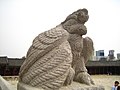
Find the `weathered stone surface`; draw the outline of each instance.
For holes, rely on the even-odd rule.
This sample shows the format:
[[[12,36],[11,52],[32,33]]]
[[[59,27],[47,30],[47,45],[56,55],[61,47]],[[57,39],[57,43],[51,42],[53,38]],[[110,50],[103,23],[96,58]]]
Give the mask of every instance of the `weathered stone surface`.
[[[76,82],[72,82],[72,84],[67,86],[63,86],[58,90],[105,90],[103,86],[99,86],[93,85],[89,86],[84,84],[81,84]],[[19,85],[21,89],[22,90],[44,90],[44,89],[32,87],[24,84],[22,83],[18,83],[21,85]],[[18,88],[19,88],[19,87],[18,86]]]
[[[17,90],[45,90],[41,88],[36,88],[23,83],[18,83],[18,85]]]
[[[87,9],[78,9],[80,10],[74,12],[67,17],[66,20],[59,25],[52,29],[47,31],[40,34],[34,39],[32,44],[30,48],[27,53],[25,62],[23,64],[20,69],[19,77],[18,90],[28,90],[25,88],[33,87],[38,89],[39,90],[41,88],[47,90],[57,90],[61,88],[62,86],[66,86],[68,87],[63,87],[66,88],[70,88],[69,90],[85,90],[86,87],[86,90],[103,90],[93,86],[87,87],[85,85],[84,89],[81,88],[84,88],[78,83],[83,83],[84,84],[89,85],[93,85],[94,83],[92,79],[88,73],[87,72],[87,68],[86,70],[85,64],[92,55],[94,50],[93,45],[93,41],[89,37],[83,38],[82,36],[86,34],[87,33],[87,29],[85,25],[84,25],[87,21],[89,17]],[[80,82],[75,84],[69,85],[72,83],[72,82],[73,80],[77,82]]]
[[[73,56],[72,61],[72,68],[73,68],[75,72],[74,81],[75,81],[89,85],[94,83],[92,79],[88,73],[87,72],[87,68],[86,70],[85,64],[92,55],[94,50],[93,45],[93,41],[89,37],[83,38],[82,36],[86,34],[87,33],[87,29],[85,25],[84,25],[86,21],[87,21],[89,17],[88,12],[86,9],[81,9],[68,16],[66,20],[62,23],[64,29],[68,31],[69,35],[68,41],[71,47],[72,55]]]
[[[16,88],[12,85],[9,83],[4,79],[0,76],[0,90],[16,90]]]
[[[60,90],[105,90],[103,86],[91,85],[91,86],[83,84],[78,83],[76,82],[72,82],[72,84],[70,85],[61,87]]]

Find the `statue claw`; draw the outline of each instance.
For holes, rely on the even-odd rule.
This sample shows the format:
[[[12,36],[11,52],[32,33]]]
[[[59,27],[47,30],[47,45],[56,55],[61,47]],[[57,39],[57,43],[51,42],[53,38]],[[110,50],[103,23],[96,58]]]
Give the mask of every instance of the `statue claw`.
[[[80,73],[76,76],[75,81],[88,85],[95,85],[94,81],[92,79],[88,73],[86,72],[82,72]]]

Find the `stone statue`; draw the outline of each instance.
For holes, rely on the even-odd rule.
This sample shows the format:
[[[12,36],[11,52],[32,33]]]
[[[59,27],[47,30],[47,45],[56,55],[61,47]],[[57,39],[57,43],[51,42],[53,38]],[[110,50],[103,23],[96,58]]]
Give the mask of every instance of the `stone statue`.
[[[87,30],[84,24],[88,20],[89,16],[88,15],[88,11],[85,9],[79,9],[79,10],[73,13],[66,18],[66,20],[59,25],[52,29],[44,32],[40,34],[34,39],[32,44],[27,53],[26,58],[26,59],[20,69],[19,76],[18,90],[27,90],[26,87],[29,86],[41,89],[48,90],[57,90],[61,87],[65,85],[70,85],[73,80],[81,83],[88,84],[86,85],[94,84],[93,80],[91,79],[89,74],[87,72],[87,68],[86,70],[85,64],[91,56],[93,52],[93,43],[91,39],[88,37],[84,38],[81,36],[87,34]]]
[[[81,83],[88,84],[86,85],[94,84],[94,83],[90,76],[87,72],[87,70],[85,66],[85,64],[90,58],[93,54],[94,48],[93,49],[93,44],[92,40],[88,37],[85,38],[81,37],[87,33],[87,30],[84,24],[85,24],[85,23],[88,19],[89,18],[87,9],[81,9],[68,16],[64,22],[62,23],[63,27],[69,34],[69,36],[68,41],[71,47],[72,55],[73,56],[72,63],[72,68],[73,68],[75,72],[74,81],[77,81]]]

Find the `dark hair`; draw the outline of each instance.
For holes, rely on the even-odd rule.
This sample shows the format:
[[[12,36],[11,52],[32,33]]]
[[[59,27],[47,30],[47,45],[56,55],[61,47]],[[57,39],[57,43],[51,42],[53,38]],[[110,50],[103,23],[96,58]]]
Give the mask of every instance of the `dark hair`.
[[[117,81],[115,81],[115,84],[119,84],[119,82]]]

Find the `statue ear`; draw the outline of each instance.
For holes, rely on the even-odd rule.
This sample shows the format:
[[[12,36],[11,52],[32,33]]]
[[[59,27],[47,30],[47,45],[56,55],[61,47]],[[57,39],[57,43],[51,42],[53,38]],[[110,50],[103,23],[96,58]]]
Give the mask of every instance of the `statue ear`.
[[[84,8],[80,11],[86,12],[84,13],[88,14],[88,10]]]

